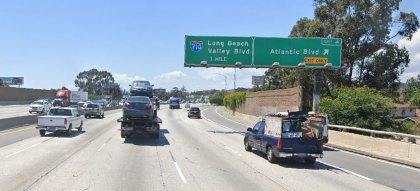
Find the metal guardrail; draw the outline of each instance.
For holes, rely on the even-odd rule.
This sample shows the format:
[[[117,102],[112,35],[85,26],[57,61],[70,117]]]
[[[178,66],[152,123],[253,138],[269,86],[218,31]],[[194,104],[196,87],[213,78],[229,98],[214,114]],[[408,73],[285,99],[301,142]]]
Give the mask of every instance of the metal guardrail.
[[[346,130],[352,130],[357,131],[370,133],[373,138],[376,134],[381,135],[385,135],[394,136],[405,137],[417,139],[420,139],[420,136],[407,134],[402,133],[390,132],[374,130],[366,129],[355,127],[351,127],[339,125],[335,125],[329,124],[328,127],[336,128]]]

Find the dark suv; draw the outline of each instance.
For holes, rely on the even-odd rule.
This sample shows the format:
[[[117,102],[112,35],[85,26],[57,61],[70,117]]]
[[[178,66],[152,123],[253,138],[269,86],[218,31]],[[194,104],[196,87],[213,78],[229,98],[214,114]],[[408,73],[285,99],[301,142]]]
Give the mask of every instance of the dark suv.
[[[193,117],[197,118],[201,118],[201,113],[199,108],[197,107],[192,107],[189,109],[188,116],[189,118]]]
[[[126,101],[123,106],[123,117],[125,120],[128,119],[140,119],[144,120],[151,121],[154,119],[154,112],[153,105],[149,98],[145,96],[130,96]]]
[[[146,96],[150,98],[154,97],[153,96],[153,85],[151,85],[149,81],[135,81],[129,86],[131,86],[130,91],[131,96]]]

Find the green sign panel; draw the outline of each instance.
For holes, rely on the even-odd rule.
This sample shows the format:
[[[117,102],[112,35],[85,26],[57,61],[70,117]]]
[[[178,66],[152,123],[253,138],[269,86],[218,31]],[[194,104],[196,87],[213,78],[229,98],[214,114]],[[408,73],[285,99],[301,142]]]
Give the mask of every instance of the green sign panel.
[[[341,67],[341,39],[333,38],[265,38],[257,37],[254,41],[254,66],[257,67],[275,66],[284,67],[294,67],[298,66],[313,67],[323,67],[327,64],[331,67]]]
[[[337,67],[341,67],[341,39],[335,38],[275,38],[253,37],[221,37],[199,36],[186,36],[185,41],[185,56],[184,65],[187,67],[250,67],[254,68],[283,67]]]
[[[251,37],[221,37],[199,36],[186,36],[185,41],[185,60],[184,65],[192,67],[197,66],[204,67],[202,66],[211,67],[230,67],[244,65],[252,65],[252,47],[253,41]]]

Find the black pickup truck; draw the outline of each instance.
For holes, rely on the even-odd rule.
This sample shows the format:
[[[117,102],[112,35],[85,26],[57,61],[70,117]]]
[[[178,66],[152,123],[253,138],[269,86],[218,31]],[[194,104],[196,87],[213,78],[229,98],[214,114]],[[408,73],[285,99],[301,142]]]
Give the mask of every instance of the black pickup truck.
[[[317,158],[323,157],[323,145],[325,141],[323,138],[324,125],[322,125],[322,120],[317,120],[317,116],[311,119],[306,116],[298,115],[293,116],[289,115],[290,116],[267,116],[263,119],[255,124],[253,128],[248,128],[244,138],[245,150],[250,151],[254,148],[267,154],[267,160],[272,163],[276,162],[280,158],[299,158],[304,159],[307,164],[314,164]]]

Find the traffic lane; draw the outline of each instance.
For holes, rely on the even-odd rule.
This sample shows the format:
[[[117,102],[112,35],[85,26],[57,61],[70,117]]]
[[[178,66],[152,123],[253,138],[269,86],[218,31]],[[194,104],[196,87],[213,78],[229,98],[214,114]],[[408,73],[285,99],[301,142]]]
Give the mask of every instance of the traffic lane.
[[[114,124],[111,130],[106,132],[100,137],[94,140],[83,148],[70,159],[66,161],[53,171],[31,186],[29,190],[129,190],[164,190],[166,186],[162,181],[171,178],[168,182],[178,182],[179,183],[175,167],[171,163],[170,157],[158,148],[167,145],[166,140],[163,136],[158,140],[151,139],[147,137],[124,139],[120,137],[119,124]]]
[[[0,106],[0,119],[10,118],[13,117],[24,116],[33,115],[29,113],[29,104],[26,105],[12,105]]]
[[[319,161],[321,161],[334,166],[343,168],[350,171],[368,178],[373,179],[373,181],[398,190],[420,190],[420,182],[418,182],[420,175],[419,170],[417,169],[375,159],[357,154],[341,151],[336,149],[324,148],[324,158]],[[225,118],[219,113],[216,112],[215,108],[206,109],[206,117],[215,122],[220,123],[238,131],[243,131],[246,127],[246,126],[235,123]]]
[[[389,188],[358,177],[343,170],[320,163],[313,165],[308,165],[302,162],[283,162],[279,164],[272,164],[267,162],[265,158],[265,154],[256,151],[252,152],[245,151],[243,145],[243,137],[238,132],[228,128],[206,120],[194,119],[188,119],[186,112],[176,112],[178,119],[171,123],[181,123],[175,130],[185,129],[186,130],[179,134],[185,136],[189,134],[192,135],[184,138],[176,139],[177,143],[184,140],[196,139],[204,144],[208,149],[213,148],[217,151],[211,152],[204,151],[207,153],[213,153],[222,152],[219,160],[215,159],[211,161],[223,161],[229,164],[228,166],[220,169],[224,170],[234,168],[241,172],[241,176],[246,176],[254,182],[266,185],[262,190],[282,189],[291,190],[387,190]],[[232,189],[239,190],[242,188],[231,185]],[[196,150],[203,151],[202,146],[197,146]],[[235,175],[223,178],[232,180]],[[185,156],[189,159],[191,157]]]
[[[83,132],[74,131],[71,137],[69,137],[59,134],[48,134],[44,137],[32,137],[0,148],[0,187],[3,190],[23,190],[49,173],[60,166],[60,164],[69,159],[86,145],[93,141],[97,137],[101,135],[108,130],[114,127],[118,118],[121,117],[121,112],[115,112],[117,113],[107,115],[107,117],[102,120],[87,120],[84,125]]]
[[[386,185],[397,190],[420,190],[420,182],[417,180],[420,180],[420,170],[415,168],[400,165],[376,159],[369,158],[348,152],[344,152],[333,148],[328,147],[324,149],[324,157],[321,161],[337,166],[342,167],[366,176],[372,178],[374,182],[377,182],[381,184]]]
[[[20,141],[33,137],[35,137],[39,136],[39,132],[34,128],[36,127],[35,120],[35,116],[34,119],[29,119],[11,120],[10,123],[2,124],[0,124],[0,127],[4,125],[8,125],[8,126],[7,130],[0,131],[0,147],[1,147]],[[101,120],[103,119],[97,119],[93,118],[85,119],[84,117],[84,126],[87,126],[91,123],[88,121]],[[106,111],[105,115],[106,113],[105,119],[109,113],[110,116],[111,114],[122,112],[119,110],[113,110],[111,111]],[[10,125],[14,123],[13,122],[17,124],[15,125]],[[23,124],[31,124],[29,125],[21,125]],[[57,134],[58,137],[61,134]]]

